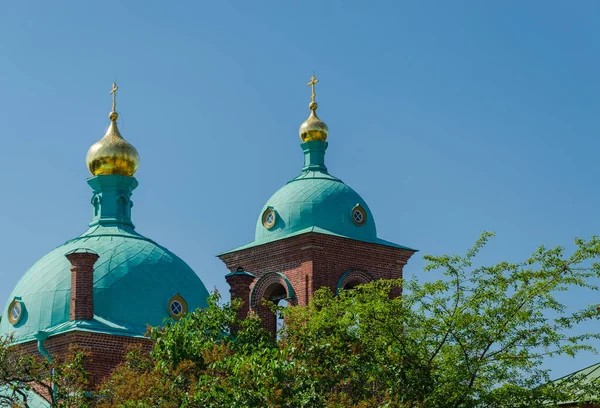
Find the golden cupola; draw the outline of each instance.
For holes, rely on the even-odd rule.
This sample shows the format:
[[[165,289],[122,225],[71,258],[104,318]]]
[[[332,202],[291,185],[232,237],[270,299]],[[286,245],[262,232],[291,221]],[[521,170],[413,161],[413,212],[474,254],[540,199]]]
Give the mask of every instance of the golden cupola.
[[[307,85],[312,87],[311,103],[309,104],[309,108],[311,111],[309,118],[300,125],[299,132],[302,142],[316,141],[326,141],[328,136],[328,126],[318,117],[316,112],[318,105],[315,100],[316,95],[315,92],[315,84],[320,81],[313,75],[310,82]]]
[[[114,82],[111,92],[113,100],[112,103],[112,110],[109,114],[109,118],[111,122],[104,137],[90,147],[87,154],[86,160],[88,169],[94,176],[103,175],[117,174],[130,177],[134,176],[139,164],[139,156],[135,147],[125,140],[120,133],[117,124],[117,120],[119,116],[116,110],[116,93],[118,88]]]

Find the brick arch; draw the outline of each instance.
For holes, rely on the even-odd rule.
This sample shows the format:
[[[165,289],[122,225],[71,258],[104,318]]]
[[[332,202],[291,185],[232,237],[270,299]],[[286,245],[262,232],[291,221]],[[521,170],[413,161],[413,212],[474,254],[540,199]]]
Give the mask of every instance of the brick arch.
[[[336,288],[336,295],[340,289],[344,289],[348,284],[352,283],[361,284],[365,284],[376,279],[369,273],[365,271],[352,269],[352,270],[347,271],[342,275],[338,281]]]
[[[285,275],[275,272],[270,272],[260,277],[254,285],[250,294],[250,307],[254,308],[261,305],[262,299],[269,296],[269,291],[273,289],[277,286],[282,286],[285,291],[285,298],[290,305],[295,304],[295,294],[291,284]]]

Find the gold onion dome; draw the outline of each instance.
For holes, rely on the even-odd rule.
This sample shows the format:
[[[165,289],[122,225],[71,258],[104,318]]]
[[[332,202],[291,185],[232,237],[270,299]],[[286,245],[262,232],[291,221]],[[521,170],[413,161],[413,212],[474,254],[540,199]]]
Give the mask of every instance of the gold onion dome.
[[[309,118],[300,125],[299,132],[302,142],[315,141],[315,140],[322,141],[326,141],[328,136],[328,126],[318,117],[316,112],[318,105],[315,101],[316,94],[315,93],[315,84],[320,81],[313,75],[310,82],[307,85],[312,87],[311,103],[309,104],[309,108],[311,111]]]
[[[113,103],[112,110],[109,114],[109,118],[111,122],[104,137],[90,147],[87,154],[86,160],[89,171],[95,176],[100,175],[117,174],[132,177],[137,170],[139,163],[139,156],[135,147],[125,140],[120,133],[117,124],[118,114],[116,111],[116,92],[118,88],[114,82],[111,92],[113,96]]]

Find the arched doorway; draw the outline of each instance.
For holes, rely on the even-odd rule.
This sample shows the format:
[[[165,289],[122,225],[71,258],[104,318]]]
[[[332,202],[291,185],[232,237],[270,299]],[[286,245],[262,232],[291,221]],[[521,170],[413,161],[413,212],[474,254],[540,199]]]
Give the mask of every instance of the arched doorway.
[[[258,315],[261,319],[265,328],[275,337],[278,330],[283,323],[281,316],[273,312],[269,306],[264,304],[265,300],[279,306],[295,305],[295,298],[293,289],[291,284],[284,274],[271,272],[261,276],[254,286],[250,295],[251,301],[251,307]]]
[[[280,331],[282,328],[284,324],[284,318],[281,310],[278,310],[276,314],[276,327],[277,339],[281,338],[280,337]],[[281,299],[277,304],[277,306],[284,308],[288,306],[289,304],[287,300],[285,299]]]

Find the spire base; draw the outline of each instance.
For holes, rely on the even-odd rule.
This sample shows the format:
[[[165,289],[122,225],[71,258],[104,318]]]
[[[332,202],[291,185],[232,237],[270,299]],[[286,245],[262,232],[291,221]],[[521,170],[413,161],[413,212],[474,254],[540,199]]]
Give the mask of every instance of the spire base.
[[[325,152],[328,146],[328,143],[324,141],[315,140],[302,143],[301,146],[304,152],[304,166],[302,171],[318,171],[322,172],[327,173],[327,168],[324,162]]]
[[[114,174],[112,175],[100,175],[89,178],[87,181],[93,190],[93,196],[91,202],[93,206],[93,217],[92,222],[88,225],[91,227],[98,225],[127,227],[133,230],[135,227],[131,220],[131,208],[133,205],[131,198],[132,193],[138,184],[137,180],[133,177],[131,177]]]

